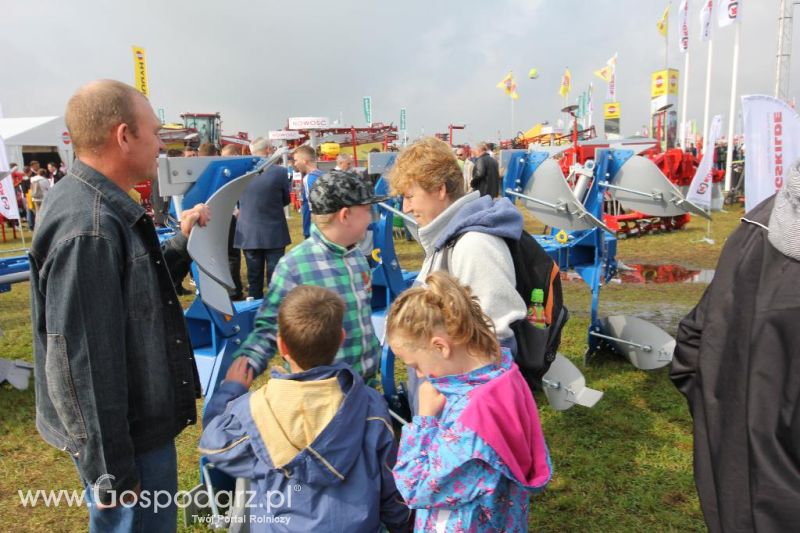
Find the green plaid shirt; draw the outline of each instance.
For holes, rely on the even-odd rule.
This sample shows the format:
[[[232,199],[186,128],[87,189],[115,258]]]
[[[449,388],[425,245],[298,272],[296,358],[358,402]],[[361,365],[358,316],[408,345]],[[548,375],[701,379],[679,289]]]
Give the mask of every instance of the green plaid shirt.
[[[269,362],[277,353],[278,308],[285,295],[297,285],[314,285],[330,289],[341,296],[345,304],[343,327],[346,333],[345,341],[334,359],[348,364],[368,382],[377,374],[380,346],[371,322],[371,271],[362,251],[356,246],[347,249],[327,240],[316,226],[312,225],[311,234],[308,238],[280,259],[270,281],[268,291],[256,316],[253,330],[233,357],[246,356],[258,375],[263,373]]]

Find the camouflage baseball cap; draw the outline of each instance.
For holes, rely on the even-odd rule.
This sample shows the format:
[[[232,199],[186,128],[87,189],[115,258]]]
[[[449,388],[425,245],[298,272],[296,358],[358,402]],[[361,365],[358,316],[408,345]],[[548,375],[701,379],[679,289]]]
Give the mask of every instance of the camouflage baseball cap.
[[[354,172],[333,170],[318,178],[313,185],[309,194],[310,209],[313,214],[328,214],[337,212],[340,208],[371,204],[385,201],[389,195],[379,196],[375,195],[371,184]]]

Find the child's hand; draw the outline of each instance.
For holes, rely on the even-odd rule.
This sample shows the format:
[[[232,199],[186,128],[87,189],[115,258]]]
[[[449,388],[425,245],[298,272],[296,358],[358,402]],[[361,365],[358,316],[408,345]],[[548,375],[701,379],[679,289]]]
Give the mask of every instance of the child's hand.
[[[419,398],[419,415],[424,416],[438,416],[444,408],[446,401],[445,397],[436,390],[428,381],[424,381],[420,386],[418,390]]]
[[[254,371],[249,365],[246,357],[238,357],[230,366],[225,377],[225,381],[231,381],[240,383],[249,389],[254,379]]]

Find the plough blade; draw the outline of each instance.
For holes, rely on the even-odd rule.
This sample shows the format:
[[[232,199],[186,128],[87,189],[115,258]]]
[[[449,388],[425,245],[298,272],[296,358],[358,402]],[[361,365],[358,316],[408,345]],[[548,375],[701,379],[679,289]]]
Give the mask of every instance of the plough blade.
[[[567,410],[577,404],[586,407],[592,407],[603,397],[603,392],[586,387],[586,381],[582,373],[571,361],[558,352],[556,357],[542,380],[543,389],[551,407],[555,410],[560,411]]]
[[[614,350],[623,355],[636,367],[642,370],[654,370],[667,365],[671,362],[676,342],[672,337],[660,328],[651,323],[637,317],[617,315],[607,317],[599,321],[599,327],[592,330],[590,334],[604,339]]]
[[[689,213],[700,216],[708,220],[711,220],[711,217],[708,211],[697,205],[693,203],[688,200],[684,199],[683,201],[678,201],[678,206],[679,205]]]
[[[609,188],[610,195],[621,204],[624,209],[638,211],[648,215],[662,217],[678,216],[690,212],[707,217],[703,210],[687,201],[681,192],[661,171],[655,163],[643,156],[633,156],[622,166],[613,178],[611,185],[629,190]],[[633,190],[641,193],[629,192]]]
[[[200,294],[203,302],[210,307],[226,315],[234,315],[234,310],[233,305],[227,288],[205,272],[202,268],[198,268],[199,276],[197,283],[200,289]]]
[[[537,218],[545,224],[549,226],[569,231],[588,230],[596,227],[611,232],[609,228],[585,209],[581,202],[576,199],[569,185],[563,176],[560,166],[555,160],[548,158],[540,164],[529,181],[524,190],[523,194],[554,206],[554,207],[528,200],[522,200],[525,207]]]
[[[233,289],[234,285],[231,275],[228,262],[228,237],[233,210],[244,189],[257,174],[251,172],[224,185],[211,196],[206,203],[210,212],[210,222],[204,227],[197,227],[191,232],[188,243],[187,250],[200,269],[223,286]],[[205,302],[205,290],[200,293]]]

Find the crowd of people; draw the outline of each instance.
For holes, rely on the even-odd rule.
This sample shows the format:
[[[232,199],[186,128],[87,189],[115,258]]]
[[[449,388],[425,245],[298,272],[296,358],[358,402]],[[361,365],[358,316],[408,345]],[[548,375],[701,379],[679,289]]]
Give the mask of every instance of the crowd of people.
[[[250,182],[232,218],[229,251],[245,250],[249,294],[264,296],[251,333],[235,353],[215,394],[206,400],[199,450],[219,471],[249,480],[255,498],[248,500],[251,530],[320,531],[527,531],[530,497],[548,484],[553,470],[534,398],[514,359],[518,348],[511,328],[526,317],[526,306],[515,290],[514,264],[506,242],[523,234],[523,215],[499,193],[499,169],[486,144],[453,149],[441,140],[425,137],[400,152],[388,176],[391,193],[402,196],[402,210],[416,220],[425,258],[414,286],[395,299],[386,316],[386,341],[408,370],[412,417],[396,436],[387,403],[376,389],[381,347],[372,322],[372,274],[362,247],[375,205],[388,197],[376,195],[371,180],[353,171],[345,156],[330,173],[318,170],[315,151],[302,145],[291,154],[291,167],[303,174],[304,240],[289,251],[284,208],[289,204],[289,170],[277,165]],[[208,224],[210,213],[202,202],[182,212],[178,235],[159,245],[152,218],[127,194],[135,183],[156,178],[160,124],[146,98],[128,84],[99,79],[80,88],[68,102],[65,118],[78,159],[40,203],[30,258],[37,429],[46,442],[69,453],[87,493],[91,531],[176,531],[177,500],[153,507],[154,494],[177,494],[176,436],[197,421],[196,404],[201,389],[185,319],[174,286],[176,265],[188,263],[186,244],[193,227]],[[769,435],[770,420],[788,416],[787,428],[797,417],[785,412],[777,381],[793,372],[790,337],[762,336],[766,353],[782,354],[780,372],[760,373],[779,395],[755,400],[761,414],[759,440],[768,456],[756,458],[747,445],[728,455],[717,450],[720,439],[734,441],[747,429],[743,373],[715,373],[727,330],[742,309],[767,308],[766,328],[797,332],[783,311],[797,306],[791,287],[770,277],[770,264],[783,271],[797,269],[800,170],[796,168],[784,194],[768,201],[722,254],[746,265],[718,278],[682,326],[672,378],[689,399],[698,429],[709,440],[699,442],[696,471],[703,509],[710,526],[734,529],[749,507],[748,488],[766,501],[756,503],[746,523],[772,530],[797,522],[796,491],[796,463],[785,442],[797,444],[796,432]],[[716,400],[727,381],[743,385],[730,391],[732,410],[723,410]],[[250,147],[254,155],[269,156],[270,144],[260,138]],[[272,496],[289,491],[294,503],[276,508]],[[742,496],[725,500],[722,478]],[[750,347],[729,346],[746,365]],[[254,379],[271,368],[268,382],[251,391]],[[214,146],[180,155],[217,155]],[[759,468],[746,475],[736,466],[750,461]],[[709,301],[716,298],[724,304],[712,313]],[[717,415],[730,424],[706,424]],[[783,470],[767,468],[777,457]],[[762,289],[773,296],[758,301]]]
[[[33,231],[35,226],[36,212],[40,210],[45,197],[51,188],[61,180],[66,175],[66,167],[63,162],[47,162],[46,168],[42,168],[40,162],[33,160],[20,171],[18,163],[11,163],[9,166],[15,188],[16,198],[20,214],[26,220],[29,230]]]
[[[413,375],[424,379],[415,390],[415,415],[396,436],[385,399],[376,390],[380,345],[371,320],[371,271],[360,245],[373,218],[373,205],[388,198],[375,195],[371,179],[353,171],[346,156],[327,174],[317,170],[314,151],[301,146],[291,154],[292,167],[304,174],[304,201],[309,213],[307,238],[284,254],[288,236],[283,208],[288,204],[288,171],[280,165],[252,180],[239,205],[231,245],[245,251],[250,291],[265,291],[252,332],[238,350],[217,393],[207,400],[200,450],[220,471],[252,480],[258,499],[299,483],[293,506],[280,512],[292,520],[287,530],[379,530],[383,526],[392,531],[446,529],[527,531],[529,496],[550,480],[551,468],[533,397],[515,365],[503,324],[512,314],[468,269],[459,244],[448,273],[429,271],[390,309],[387,321],[388,341]],[[208,208],[201,203],[182,212],[180,233],[159,246],[153,221],[127,193],[141,179],[155,180],[160,151],[159,123],[146,99],[133,88],[116,81],[98,80],[80,88],[68,103],[65,118],[78,158],[42,204],[30,254],[38,431],[47,442],[71,455],[90,502],[91,531],[176,530],[176,501],[165,509],[146,505],[148,495],[177,492],[176,435],[197,420],[194,402],[201,391],[185,321],[173,284],[175,265],[187,261],[186,242],[193,226],[209,222]],[[400,155],[391,186],[404,195],[404,209],[424,226],[449,208],[464,220],[488,207],[497,165],[477,159],[471,183],[478,190],[466,195],[463,173],[451,148],[439,140],[425,140]],[[426,162],[443,171],[443,183],[415,182],[411,175]],[[492,250],[500,236],[464,227],[467,246],[471,239]],[[280,355],[286,366],[273,368],[268,384],[250,393],[252,380],[267,369]],[[266,505],[251,505],[248,512],[282,523]],[[500,251],[483,257],[486,268],[507,259]],[[277,227],[264,229],[266,198],[275,203],[267,212]],[[267,156],[271,148],[255,142],[252,153]],[[508,231],[522,230],[518,212]],[[259,233],[280,240],[276,243],[258,240]],[[270,280],[264,289],[257,284],[265,273]],[[216,155],[200,146],[197,155]],[[447,194],[433,206],[437,191]]]

